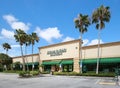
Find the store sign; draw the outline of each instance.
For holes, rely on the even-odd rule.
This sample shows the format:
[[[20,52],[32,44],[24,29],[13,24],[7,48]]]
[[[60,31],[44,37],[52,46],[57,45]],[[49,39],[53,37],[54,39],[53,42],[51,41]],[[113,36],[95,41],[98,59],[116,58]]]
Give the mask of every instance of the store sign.
[[[66,52],[68,50],[64,49],[59,49],[59,50],[47,51],[47,55],[54,56],[59,56]]]

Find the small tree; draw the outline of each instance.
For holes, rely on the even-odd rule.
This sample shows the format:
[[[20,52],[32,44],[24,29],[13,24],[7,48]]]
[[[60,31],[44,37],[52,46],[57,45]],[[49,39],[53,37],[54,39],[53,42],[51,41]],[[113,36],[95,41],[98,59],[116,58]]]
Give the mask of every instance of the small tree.
[[[10,57],[6,54],[0,53],[0,60],[1,68],[3,68],[7,70],[7,68],[10,68],[9,66],[10,66],[11,63],[12,65],[12,58]],[[4,66],[5,66],[5,67],[4,68]]]
[[[13,66],[13,70],[21,70],[22,69],[21,65],[22,67],[22,63],[18,62],[16,62],[12,64]]]

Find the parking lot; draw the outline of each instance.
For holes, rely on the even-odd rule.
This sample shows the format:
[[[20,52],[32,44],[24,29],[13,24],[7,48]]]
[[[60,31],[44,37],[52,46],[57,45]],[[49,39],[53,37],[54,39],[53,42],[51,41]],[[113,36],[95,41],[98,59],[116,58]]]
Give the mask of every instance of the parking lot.
[[[113,80],[113,78],[101,77],[103,78],[97,77],[91,77],[75,76],[57,76],[47,75],[41,76],[30,78],[18,78],[20,77],[16,74],[6,73],[0,73],[0,88],[120,88],[120,85],[116,84],[116,81]]]

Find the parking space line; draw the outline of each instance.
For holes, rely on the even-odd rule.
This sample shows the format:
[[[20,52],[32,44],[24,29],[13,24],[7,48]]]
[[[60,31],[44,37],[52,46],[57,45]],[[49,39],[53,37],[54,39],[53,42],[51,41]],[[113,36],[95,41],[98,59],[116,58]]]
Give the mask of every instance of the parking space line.
[[[95,83],[96,84],[98,84],[100,80],[99,78]]]
[[[116,85],[116,83],[114,82],[99,82],[99,84],[106,85]]]

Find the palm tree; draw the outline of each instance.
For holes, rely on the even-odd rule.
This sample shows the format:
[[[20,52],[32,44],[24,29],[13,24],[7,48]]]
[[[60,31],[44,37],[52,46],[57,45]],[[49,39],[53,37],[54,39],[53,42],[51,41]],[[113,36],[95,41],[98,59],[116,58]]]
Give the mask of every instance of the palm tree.
[[[88,15],[85,15],[79,14],[78,18],[77,18],[74,20],[75,24],[75,28],[78,28],[80,33],[80,38],[82,42],[82,34],[86,32],[87,32],[87,28],[90,24],[90,19],[89,21]],[[80,46],[80,57],[81,61],[80,65],[81,69],[81,74],[82,72],[82,46]]]
[[[3,45],[2,45],[4,49],[5,51],[6,49],[6,55],[8,51],[8,50],[12,48],[11,47],[8,43],[3,43]]]
[[[3,45],[2,45],[4,49],[5,51],[6,49],[6,56],[8,54],[8,50],[12,48],[11,47],[8,43],[3,43]],[[6,72],[7,70],[7,65],[5,63],[4,67],[5,65]]]
[[[30,35],[26,34],[26,38],[25,45],[25,55],[27,55],[27,46],[29,46],[31,44]],[[27,57],[25,57],[27,64],[28,62]],[[28,64],[27,65],[27,71],[29,71]]]
[[[36,42],[34,41],[39,42],[39,38],[36,33],[32,33],[30,36],[30,40],[32,45],[32,72],[34,70],[33,57],[33,51],[34,47],[33,47],[35,43]]]
[[[23,63],[23,71],[25,71],[25,62],[23,54],[23,50],[22,47],[24,43],[25,45],[26,38],[26,34],[23,30],[19,29],[15,31],[15,35],[14,36],[16,40],[16,42],[19,42],[21,48],[21,52]]]
[[[105,22],[109,22],[110,20],[111,15],[110,14],[109,7],[107,7],[109,6],[105,7],[102,5],[94,11],[92,15],[92,23],[95,23],[96,24],[96,28],[98,31],[98,54],[97,63],[96,70],[96,74],[98,74],[99,68],[99,61],[100,57],[99,53],[100,45],[100,32],[104,27],[105,29]]]

